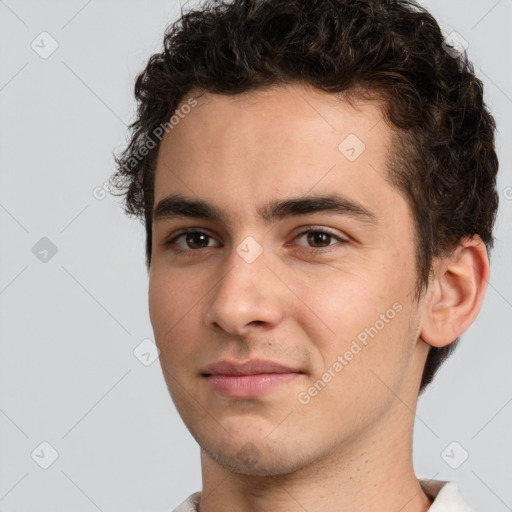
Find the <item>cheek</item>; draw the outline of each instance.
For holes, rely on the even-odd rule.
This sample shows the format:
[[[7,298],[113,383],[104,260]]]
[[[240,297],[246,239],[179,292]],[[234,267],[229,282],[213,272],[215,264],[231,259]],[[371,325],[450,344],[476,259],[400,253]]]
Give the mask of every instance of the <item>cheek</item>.
[[[321,329],[323,339],[338,339],[348,334],[352,334],[357,327],[365,324],[368,319],[378,314],[384,299],[381,289],[382,287],[378,281],[379,276],[372,276],[368,274],[366,269],[350,268],[346,266],[331,266],[323,273],[319,273],[310,276],[300,284],[300,297],[303,298],[304,314],[295,313],[296,318],[300,321],[304,320],[303,326],[308,330],[314,328],[318,337]],[[317,322],[311,322],[313,312],[316,316]]]
[[[187,326],[194,316],[194,309],[200,306],[198,295],[183,293],[186,288],[177,276],[163,275],[152,272],[149,283],[148,300],[150,320],[152,325],[156,343],[161,353],[161,358],[165,360],[171,351],[179,359],[179,347],[187,347],[180,340],[187,336]]]
[[[149,288],[148,295],[150,315],[154,320],[158,329],[164,323],[168,324],[168,328],[183,318],[188,311],[192,312],[194,306],[201,298],[199,283],[193,280],[198,278],[189,272],[184,272],[180,270],[166,268],[165,263],[158,264],[156,261],[151,270],[149,281]]]
[[[172,325],[172,320],[170,312],[175,311],[173,306],[176,301],[173,292],[173,287],[165,280],[157,274],[152,269],[149,282],[148,300],[150,320],[152,324],[153,330],[158,342],[160,337],[166,326],[168,330]]]
[[[323,277],[319,274],[301,283],[299,296],[304,299],[293,314],[316,349],[321,355],[323,366],[327,368],[334,364],[338,357],[346,355],[350,367],[379,367],[401,361],[407,348],[408,326],[406,309],[408,288],[407,283],[398,281],[396,273],[389,273],[384,266],[375,265],[374,269],[369,265],[363,269],[336,269],[340,272],[330,272]]]

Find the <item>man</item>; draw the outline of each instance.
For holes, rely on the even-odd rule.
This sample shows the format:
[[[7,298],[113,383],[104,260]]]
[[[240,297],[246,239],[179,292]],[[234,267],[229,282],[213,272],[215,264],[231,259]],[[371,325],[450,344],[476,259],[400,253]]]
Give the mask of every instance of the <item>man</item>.
[[[167,31],[162,52],[153,56],[134,87],[139,106],[130,144],[117,158],[116,185],[126,196],[125,211],[141,216],[146,226],[150,316],[168,389],[180,415],[201,448],[202,488],[174,510],[210,512],[274,511],[470,511],[455,483],[416,478],[412,462],[412,437],[417,399],[479,312],[489,276],[489,257],[497,207],[494,120],[482,101],[482,87],[465,55],[459,56],[447,46],[433,17],[412,1],[342,0],[236,0],[210,3],[186,14]]]

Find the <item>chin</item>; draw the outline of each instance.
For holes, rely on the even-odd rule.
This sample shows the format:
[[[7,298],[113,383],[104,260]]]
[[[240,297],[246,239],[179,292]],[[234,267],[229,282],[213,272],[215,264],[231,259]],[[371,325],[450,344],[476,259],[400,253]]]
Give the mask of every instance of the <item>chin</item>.
[[[288,474],[300,469],[304,465],[291,455],[297,456],[298,452],[296,449],[285,449],[281,444],[281,451],[276,450],[276,446],[263,442],[259,445],[252,441],[248,441],[238,449],[234,446],[223,445],[216,450],[212,450],[210,446],[201,445],[202,449],[217,463],[228,470],[236,473],[254,476],[274,476]]]

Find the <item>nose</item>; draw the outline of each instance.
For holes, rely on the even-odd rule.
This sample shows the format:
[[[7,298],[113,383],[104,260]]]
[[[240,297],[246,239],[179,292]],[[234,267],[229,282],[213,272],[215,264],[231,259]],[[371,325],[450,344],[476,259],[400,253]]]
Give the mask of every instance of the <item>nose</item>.
[[[283,318],[286,299],[284,286],[275,275],[275,269],[269,270],[270,263],[264,251],[254,261],[248,262],[234,249],[222,271],[222,276],[217,285],[213,288],[205,319],[208,327],[223,331],[231,335],[241,336],[247,334],[251,329],[264,327],[268,328],[279,324]]]

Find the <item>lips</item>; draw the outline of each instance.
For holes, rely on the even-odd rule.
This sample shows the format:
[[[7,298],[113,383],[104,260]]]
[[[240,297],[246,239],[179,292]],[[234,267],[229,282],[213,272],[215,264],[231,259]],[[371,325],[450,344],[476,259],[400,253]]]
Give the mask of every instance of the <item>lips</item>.
[[[271,361],[258,359],[254,359],[245,362],[241,362],[225,360],[216,362],[206,367],[202,374],[208,376],[215,375],[242,376],[247,375],[270,374],[297,373],[305,373],[297,369],[283,365],[279,363]]]
[[[291,383],[299,378],[303,378],[304,371],[272,361],[256,359],[243,362],[228,360],[218,361],[206,367],[202,374],[208,384],[215,393],[224,397],[236,399],[247,399],[260,397],[281,388],[287,383]]]

